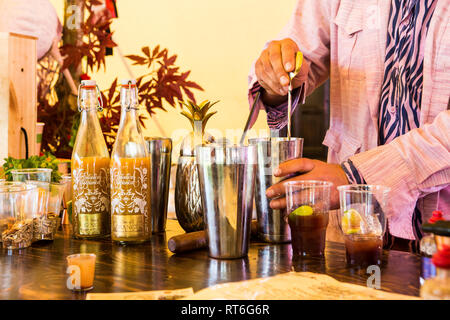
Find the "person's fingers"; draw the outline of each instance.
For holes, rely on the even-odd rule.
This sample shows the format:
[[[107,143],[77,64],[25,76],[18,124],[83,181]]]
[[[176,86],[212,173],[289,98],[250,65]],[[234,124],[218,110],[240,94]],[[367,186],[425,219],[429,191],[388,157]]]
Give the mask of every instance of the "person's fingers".
[[[264,71],[263,69],[264,69],[261,61],[260,59],[256,62],[255,67],[255,72],[257,79],[259,83],[265,90],[267,92],[272,95],[278,96],[281,94],[280,93],[273,91],[272,87],[271,86],[268,82],[269,81],[268,77]]]
[[[278,168],[274,170],[274,175],[278,177],[282,177],[291,174],[300,172],[300,173],[304,172],[308,172],[314,169],[315,165],[313,160],[306,158],[302,158],[298,159],[294,159],[286,161],[280,164]]]
[[[287,94],[287,87],[289,84],[289,77],[287,73],[284,68],[282,59],[281,48],[281,44],[276,43],[276,44],[269,46],[269,56],[271,65],[276,78],[278,81],[281,87],[285,90],[284,93]]]
[[[286,72],[290,72],[294,71],[295,67],[295,62],[296,52],[298,51],[298,47],[296,45],[293,41],[282,41],[281,46],[281,48],[282,64]]]
[[[300,175],[289,179],[284,180],[278,183],[273,185],[266,190],[266,196],[269,198],[282,197],[285,193],[285,185],[287,182],[299,180],[308,180],[303,178],[306,175]]]
[[[272,200],[271,200],[269,204],[272,209],[276,209],[281,210],[287,207],[287,202],[286,197],[282,197],[284,198],[280,198]]]
[[[278,95],[284,96],[285,94],[285,90],[281,85],[277,76],[274,70],[273,69],[272,64],[270,60],[269,50],[265,50],[261,56],[260,60],[262,65],[262,79],[265,84],[269,86],[269,88],[264,88],[270,90],[274,92]]]

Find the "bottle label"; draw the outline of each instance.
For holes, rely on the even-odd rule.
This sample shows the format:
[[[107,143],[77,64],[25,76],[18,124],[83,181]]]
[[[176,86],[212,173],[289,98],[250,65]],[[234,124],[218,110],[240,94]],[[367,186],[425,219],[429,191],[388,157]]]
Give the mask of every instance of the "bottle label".
[[[92,214],[80,214],[78,217],[79,228],[78,230],[80,235],[100,235],[101,233],[101,215],[99,214],[94,214],[90,213]]]
[[[121,159],[119,165],[111,167],[111,209],[113,217],[112,222],[112,229],[113,237],[118,238],[131,238],[142,237],[144,241],[146,235],[149,234],[149,205],[150,199],[148,175],[149,169],[149,159]]]
[[[138,238],[144,236],[144,219],[143,215],[113,215],[113,226],[112,230],[114,237],[119,238]]]
[[[73,199],[74,217],[76,221],[77,228],[76,232],[81,235],[91,236],[96,235],[101,235],[108,232],[109,209],[110,205],[109,188],[109,171],[106,163],[105,167],[97,168],[96,172],[92,172],[88,169],[90,165],[86,164],[74,168],[73,173]]]

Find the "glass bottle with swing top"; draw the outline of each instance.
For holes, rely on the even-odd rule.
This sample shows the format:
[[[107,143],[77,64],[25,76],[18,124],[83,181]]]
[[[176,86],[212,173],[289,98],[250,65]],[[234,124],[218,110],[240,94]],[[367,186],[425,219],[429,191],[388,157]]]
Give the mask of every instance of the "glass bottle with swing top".
[[[135,80],[122,80],[121,85],[121,116],[120,123],[113,149],[111,159],[111,219],[112,229],[111,236],[113,241],[120,243],[141,243],[149,240],[151,236],[149,166],[149,158],[145,143],[138,120],[138,93]]]
[[[103,238],[110,235],[110,184],[109,173],[110,157],[100,125],[97,112],[102,110],[102,105],[100,91],[94,80],[86,80],[81,82],[78,92],[78,108],[81,113],[80,124],[77,134],[71,160],[73,195],[73,234],[74,238],[87,239]]]

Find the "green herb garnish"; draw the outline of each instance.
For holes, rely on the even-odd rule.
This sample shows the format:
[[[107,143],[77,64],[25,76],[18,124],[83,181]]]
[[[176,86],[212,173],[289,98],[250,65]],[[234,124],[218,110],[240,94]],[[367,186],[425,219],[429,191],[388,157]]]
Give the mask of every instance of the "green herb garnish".
[[[47,153],[42,156],[32,156],[27,159],[16,159],[12,157],[4,158],[5,162],[3,165],[4,174],[7,181],[13,181],[11,170],[17,169],[40,168],[48,168],[52,169],[52,176],[51,178],[52,182],[60,182],[61,178],[61,174],[58,170],[58,161],[56,157],[50,153]]]

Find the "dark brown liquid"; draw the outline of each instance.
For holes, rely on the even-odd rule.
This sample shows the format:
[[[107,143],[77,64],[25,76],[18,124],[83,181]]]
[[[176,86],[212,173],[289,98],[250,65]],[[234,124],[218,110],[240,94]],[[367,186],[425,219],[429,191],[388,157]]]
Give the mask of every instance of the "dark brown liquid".
[[[324,214],[316,214],[309,216],[294,216],[288,218],[291,232],[293,255],[308,256],[320,256],[324,254],[325,248],[326,231],[328,223],[328,213]]]
[[[362,266],[377,265],[381,263],[381,259],[382,249],[383,242],[381,237],[374,236],[354,235],[346,235],[345,240],[347,263],[353,266]]]

